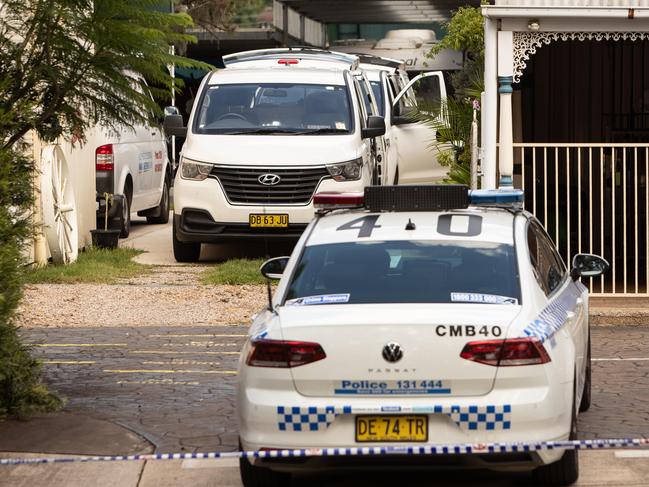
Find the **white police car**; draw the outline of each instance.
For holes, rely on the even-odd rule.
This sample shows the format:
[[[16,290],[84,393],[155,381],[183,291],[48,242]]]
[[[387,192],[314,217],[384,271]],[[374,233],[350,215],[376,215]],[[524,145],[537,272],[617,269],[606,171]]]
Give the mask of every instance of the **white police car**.
[[[590,350],[587,289],[579,281],[580,276],[598,276],[609,267],[600,256],[577,254],[569,271],[539,221],[521,209],[522,191],[469,191],[463,186],[367,187],[364,195],[318,194],[315,206],[339,210],[321,212],[304,232],[291,257],[271,259],[261,269],[264,276],[281,279],[268,310],[257,315],[241,355],[238,398],[241,446],[244,450],[317,448],[386,445],[410,446],[496,442],[535,442],[575,438],[578,414],[590,405]],[[578,478],[577,451],[549,450],[490,455],[457,455],[441,458],[446,464],[498,469],[530,469],[539,484],[569,485]],[[364,467],[404,460],[393,455],[378,457],[285,458],[241,460],[241,475],[245,486],[284,485],[290,472],[327,466]],[[428,467],[440,458],[419,457]]]

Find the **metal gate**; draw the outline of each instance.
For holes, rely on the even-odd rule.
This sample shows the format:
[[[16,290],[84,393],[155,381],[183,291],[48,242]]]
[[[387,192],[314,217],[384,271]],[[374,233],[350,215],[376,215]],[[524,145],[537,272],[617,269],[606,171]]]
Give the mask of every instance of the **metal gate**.
[[[611,270],[603,276],[590,279],[589,287],[592,295],[649,296],[649,184],[649,144],[608,143],[596,144],[514,143],[515,170],[519,184],[525,191],[525,205],[544,225],[568,265],[576,253],[591,253],[603,256],[611,265]]]

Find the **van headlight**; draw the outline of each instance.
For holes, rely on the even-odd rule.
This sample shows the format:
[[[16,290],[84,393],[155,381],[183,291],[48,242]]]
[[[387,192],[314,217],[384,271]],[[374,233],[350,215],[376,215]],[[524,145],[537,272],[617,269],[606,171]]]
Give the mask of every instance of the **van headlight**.
[[[202,163],[185,158],[183,158],[181,162],[181,177],[184,179],[198,181],[202,181],[206,179],[210,173],[213,167],[213,164],[208,164]]]
[[[363,162],[362,158],[358,158],[358,159],[330,165],[326,166],[329,173],[335,181],[346,181],[359,180],[361,176]]]

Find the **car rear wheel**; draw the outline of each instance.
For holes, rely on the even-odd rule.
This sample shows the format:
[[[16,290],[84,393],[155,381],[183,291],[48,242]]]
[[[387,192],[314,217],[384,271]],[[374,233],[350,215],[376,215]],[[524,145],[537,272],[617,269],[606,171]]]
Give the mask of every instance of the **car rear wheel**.
[[[581,400],[580,404],[579,411],[582,412],[588,411],[591,405],[591,394],[592,382],[591,378],[592,374],[591,359],[591,343],[590,332],[589,330],[588,344],[587,357],[587,361],[586,365],[584,386]]]
[[[131,219],[130,215],[131,209],[131,203],[132,197],[129,191],[125,191],[123,203],[122,208],[122,213],[119,218],[120,228],[120,238],[126,238],[129,236],[131,227]]]
[[[160,202],[158,208],[159,212],[158,216],[147,217],[147,223],[152,224],[166,224],[169,219],[169,182],[168,178],[165,178]]]
[[[174,256],[177,262],[186,263],[193,263],[198,261],[200,257],[201,245],[202,244],[193,242],[187,243],[179,241],[176,234],[176,227],[174,222],[172,233]]]
[[[577,449],[566,450],[560,460],[556,462],[536,468],[533,472],[533,475],[536,485],[545,486],[568,486],[576,482],[579,476],[578,450]],[[572,416],[569,440],[577,439],[577,418],[575,408],[576,394],[573,394]]]
[[[247,458],[240,458],[239,462],[241,479],[244,487],[284,487],[290,485],[291,475],[288,473],[274,471],[266,468],[253,466]]]

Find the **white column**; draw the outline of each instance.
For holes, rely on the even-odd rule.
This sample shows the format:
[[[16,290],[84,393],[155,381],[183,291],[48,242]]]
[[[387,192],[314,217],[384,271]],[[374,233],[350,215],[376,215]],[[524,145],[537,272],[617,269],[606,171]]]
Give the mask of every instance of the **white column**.
[[[482,107],[481,122],[482,159],[481,168],[483,174],[482,183],[482,189],[496,189],[497,134],[498,112],[497,58],[498,53],[497,24],[495,19],[485,18],[484,24],[485,50],[485,64],[484,77],[485,93],[483,98],[484,102]]]
[[[513,188],[513,136],[512,113],[513,53],[513,33],[510,31],[502,31],[498,33],[498,82],[499,86],[498,90],[500,101],[499,142],[499,171],[500,173],[499,188]]]

